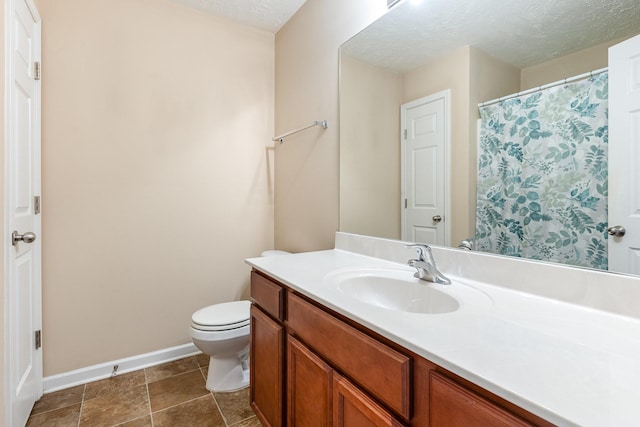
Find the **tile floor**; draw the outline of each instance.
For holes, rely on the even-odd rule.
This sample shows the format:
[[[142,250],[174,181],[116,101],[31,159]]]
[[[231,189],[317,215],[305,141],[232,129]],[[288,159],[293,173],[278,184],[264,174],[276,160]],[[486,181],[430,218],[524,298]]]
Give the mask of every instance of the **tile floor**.
[[[111,426],[136,427],[257,427],[261,426],[249,405],[249,388],[230,393],[211,393],[205,387],[209,358],[201,354],[160,365],[44,395],[35,405],[26,426],[68,427]]]

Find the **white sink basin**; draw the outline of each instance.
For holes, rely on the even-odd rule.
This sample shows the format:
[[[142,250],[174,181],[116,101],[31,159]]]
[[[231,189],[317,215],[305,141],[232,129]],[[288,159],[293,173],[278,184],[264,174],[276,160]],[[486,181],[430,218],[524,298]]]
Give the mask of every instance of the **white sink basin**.
[[[455,281],[449,285],[436,284],[417,279],[413,276],[414,270],[383,268],[355,268],[336,271],[325,276],[324,281],[326,285],[332,286],[345,295],[366,304],[385,309],[404,312],[428,314],[440,314],[453,312],[459,310],[463,304],[475,302],[491,302],[490,298],[483,293],[465,284]]]

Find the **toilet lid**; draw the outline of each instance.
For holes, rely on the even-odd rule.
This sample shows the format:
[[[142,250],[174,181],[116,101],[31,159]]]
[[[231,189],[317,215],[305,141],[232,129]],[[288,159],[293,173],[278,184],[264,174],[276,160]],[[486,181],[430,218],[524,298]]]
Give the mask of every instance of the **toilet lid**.
[[[236,301],[232,302],[217,304],[203,308],[195,312],[192,316],[192,324],[194,328],[202,330],[208,330],[212,331],[219,330],[226,330],[239,328],[249,324],[250,310],[251,301]]]

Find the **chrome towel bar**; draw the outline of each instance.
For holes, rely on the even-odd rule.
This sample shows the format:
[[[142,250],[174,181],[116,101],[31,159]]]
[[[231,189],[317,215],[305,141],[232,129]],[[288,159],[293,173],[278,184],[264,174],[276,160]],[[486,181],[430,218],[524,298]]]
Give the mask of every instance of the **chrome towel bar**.
[[[316,121],[312,124],[283,134],[276,137],[272,139],[273,142],[277,141],[281,144],[283,143],[285,138],[289,136],[300,132],[315,126],[321,126],[325,130],[328,126],[327,120],[323,120],[321,121]]]

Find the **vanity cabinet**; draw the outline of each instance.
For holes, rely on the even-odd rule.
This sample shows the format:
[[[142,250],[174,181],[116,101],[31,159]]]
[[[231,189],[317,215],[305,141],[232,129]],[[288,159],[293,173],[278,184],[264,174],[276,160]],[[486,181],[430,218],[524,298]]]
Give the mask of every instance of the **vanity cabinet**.
[[[473,425],[478,426],[534,426],[530,423],[519,418],[463,386],[436,372],[430,372],[430,427],[464,427]]]
[[[353,321],[301,295],[261,273],[253,270],[251,288],[253,304],[251,314],[251,405],[263,425],[277,427],[286,426],[376,426],[449,427],[479,425],[484,427],[513,426],[552,426],[548,422],[461,378]]]
[[[283,426],[284,396],[285,340],[285,329],[282,323],[284,316],[284,288],[254,272],[251,279],[251,293],[254,303],[251,307],[250,320],[250,401],[252,407],[264,425],[271,426]]]
[[[394,415],[376,402],[357,386],[341,375],[317,355],[294,337],[287,335],[288,354],[287,361],[287,426],[316,426],[320,427],[331,426],[403,426],[401,422],[396,419]]]
[[[338,319],[293,293],[287,293],[287,320],[288,334],[298,337],[339,371],[350,377],[368,392],[404,418],[409,420],[411,401],[410,391],[411,373],[411,359]]]
[[[251,344],[250,355],[250,381],[251,385],[250,394],[251,406],[264,424],[272,426],[282,426],[283,415],[284,367],[285,360],[284,355],[284,327],[276,322],[254,305],[252,304],[250,324],[250,340]]]

